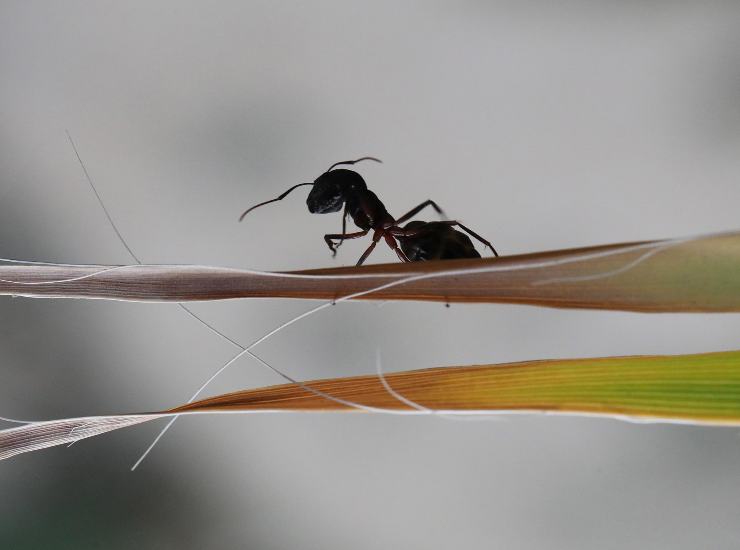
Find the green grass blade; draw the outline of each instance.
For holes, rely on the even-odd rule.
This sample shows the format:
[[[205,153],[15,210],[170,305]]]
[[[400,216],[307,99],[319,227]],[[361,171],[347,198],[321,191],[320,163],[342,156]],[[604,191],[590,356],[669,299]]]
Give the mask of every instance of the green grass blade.
[[[485,412],[522,411],[601,415],[715,424],[740,424],[740,351],[668,356],[642,356],[534,361],[518,363],[429,369],[386,374],[385,379],[397,396],[389,393],[377,375],[323,380],[305,383],[311,388],[340,399],[375,408],[397,410],[413,410],[410,406],[399,400],[401,396],[429,410],[451,412]],[[172,411],[243,410],[358,410],[312,393],[292,384],[222,395],[180,407]]]
[[[740,425],[740,351],[691,355],[622,357],[535,361],[505,364],[438,368],[365,376],[329,379],[253,389],[216,396],[158,413],[85,417],[38,422],[0,431],[0,460],[24,453],[58,445],[67,444],[110,431],[176,414],[261,413],[284,411],[305,412],[366,412],[399,414],[459,414],[556,413],[572,415],[592,415],[623,419],[715,425]]]

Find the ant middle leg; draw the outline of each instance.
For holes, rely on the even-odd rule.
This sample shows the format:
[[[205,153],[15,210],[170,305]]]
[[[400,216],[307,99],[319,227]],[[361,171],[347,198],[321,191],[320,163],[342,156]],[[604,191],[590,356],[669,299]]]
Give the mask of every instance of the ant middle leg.
[[[402,262],[409,262],[411,261],[399,246],[397,241],[391,233],[385,233],[384,236],[385,240],[388,245],[397,255]]]
[[[336,256],[337,248],[344,240],[359,238],[365,236],[369,231],[367,230],[354,233],[328,234],[323,237],[327,245],[332,252],[334,257]],[[339,240],[339,244],[334,244],[333,240]]]
[[[445,213],[443,211],[435,202],[431,200],[427,200],[417,206],[396,220],[396,224],[400,224],[408,220],[413,217],[426,207],[431,205],[440,216],[445,217]]]
[[[383,230],[376,230],[373,236],[372,241],[370,245],[365,251],[358,261],[356,267],[362,265],[367,258],[372,252],[381,238],[385,235]]]

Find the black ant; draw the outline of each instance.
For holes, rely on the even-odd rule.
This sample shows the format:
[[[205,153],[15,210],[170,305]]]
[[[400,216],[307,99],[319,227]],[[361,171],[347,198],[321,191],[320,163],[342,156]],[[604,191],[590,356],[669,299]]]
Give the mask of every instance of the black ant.
[[[390,215],[376,194],[369,190],[363,178],[356,171],[336,167],[342,165],[351,165],[366,160],[383,162],[373,157],[363,157],[356,160],[337,162],[313,182],[295,185],[276,198],[252,206],[240,216],[239,221],[255,208],[281,200],[299,186],[313,185],[306,202],[310,213],[319,214],[338,212],[344,207],[342,233],[325,235],[324,240],[334,255],[344,240],[363,237],[373,230],[372,242],[357,262],[358,267],[364,262],[382,238],[403,262],[439,259],[479,258],[480,254],[475,249],[469,237],[453,228],[458,227],[491,249],[495,256],[499,256],[491,243],[457,221],[451,220],[432,222],[413,221],[401,229],[400,224],[407,221],[429,205],[440,215],[445,215],[440,207],[432,200],[425,201],[397,219]],[[346,222],[348,215],[362,231],[351,233],[346,233]]]

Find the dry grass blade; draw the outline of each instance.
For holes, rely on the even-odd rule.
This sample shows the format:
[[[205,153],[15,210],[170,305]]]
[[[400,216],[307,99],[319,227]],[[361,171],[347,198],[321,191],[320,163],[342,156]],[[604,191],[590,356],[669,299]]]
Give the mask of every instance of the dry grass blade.
[[[740,351],[670,356],[646,356],[536,361],[506,364],[439,368],[391,373],[382,378],[375,375],[312,381],[302,387],[292,384],[255,389],[220,395],[158,413],[80,418],[36,423],[0,431],[0,459],[39,449],[71,442],[116,429],[175,414],[250,413],[283,411],[306,412],[355,412],[372,410],[397,414],[486,414],[524,412],[593,415],[645,421],[695,423],[713,425],[740,425]],[[315,391],[363,406],[362,410],[321,396]]]
[[[554,251],[498,258],[380,265],[283,273],[276,273],[198,266],[0,266],[0,294],[40,297],[101,298],[122,300],[179,301],[259,297],[334,299],[351,295],[359,299],[514,303],[558,307],[664,312],[740,312],[740,232],[698,238],[609,245],[589,248]]]
[[[89,437],[152,420],[158,417],[155,413],[142,415],[127,415],[74,418],[32,423],[25,425],[0,431],[0,460],[8,458],[23,453],[65,444],[70,444]]]

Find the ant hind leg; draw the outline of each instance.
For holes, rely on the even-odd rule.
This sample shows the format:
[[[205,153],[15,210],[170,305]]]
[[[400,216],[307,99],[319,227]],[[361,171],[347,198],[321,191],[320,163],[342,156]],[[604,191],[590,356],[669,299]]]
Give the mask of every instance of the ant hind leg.
[[[437,213],[444,218],[446,217],[444,212],[435,202],[431,200],[427,200],[417,206],[396,220],[397,224],[403,223],[413,217],[417,214],[422,210],[428,206],[432,206]]]
[[[441,222],[451,226],[457,226],[480,242],[485,246],[491,249],[495,257],[499,257],[499,255],[491,243],[461,223],[454,220],[449,221]]]

